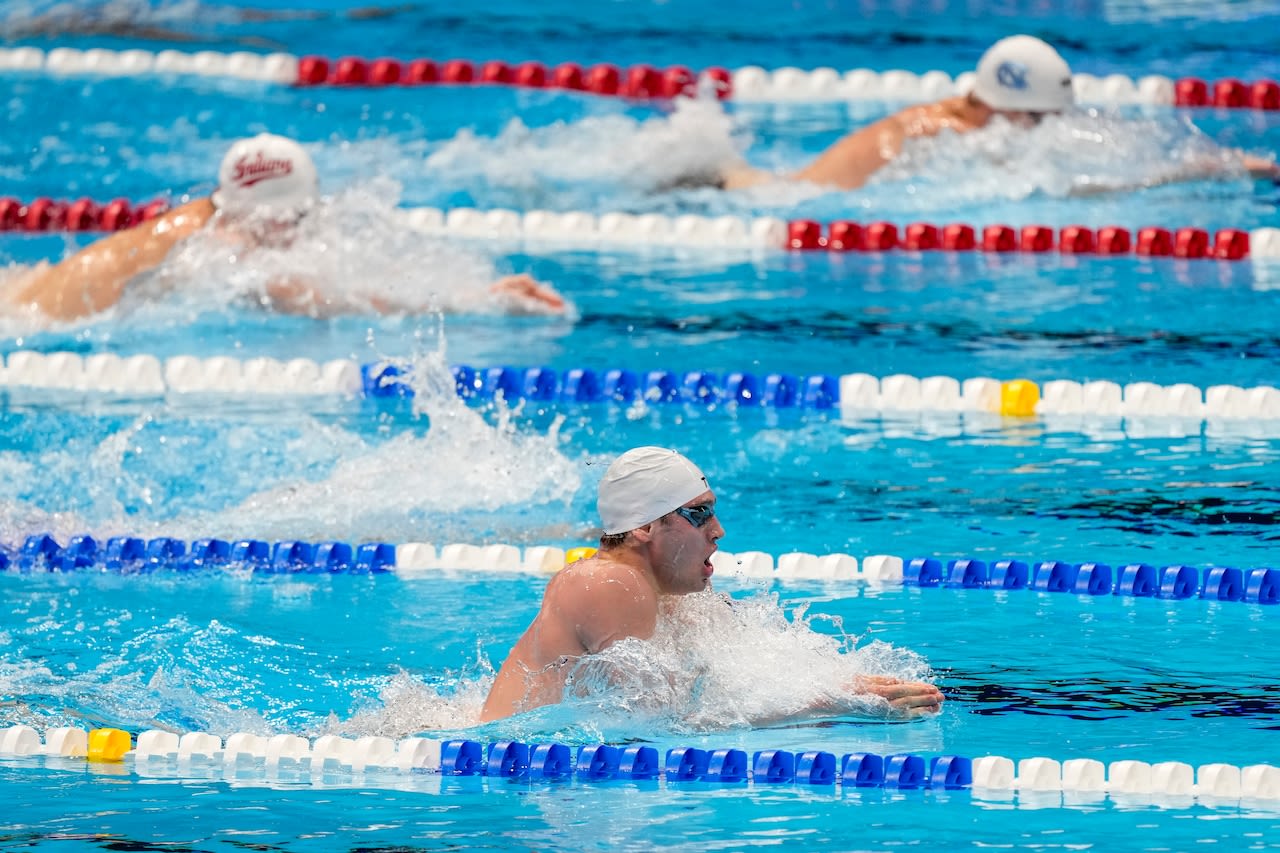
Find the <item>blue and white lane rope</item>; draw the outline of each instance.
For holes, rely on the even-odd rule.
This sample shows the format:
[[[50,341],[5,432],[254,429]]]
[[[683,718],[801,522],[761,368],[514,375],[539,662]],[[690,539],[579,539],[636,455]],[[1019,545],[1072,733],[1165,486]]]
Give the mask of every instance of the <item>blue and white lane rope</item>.
[[[1038,416],[1156,418],[1184,421],[1225,420],[1280,421],[1280,390],[1272,386],[1242,387],[1223,383],[1203,388],[1183,382],[1167,386],[1146,382],[1129,382],[1053,380],[1040,384],[1024,379],[923,377],[901,374],[879,377],[864,373],[800,375],[775,373],[606,369],[527,367],[477,367],[458,365],[452,368],[458,393],[468,399],[579,403],[672,403],[782,408],[838,409],[843,417],[855,418],[865,414],[972,413],[1027,417]],[[412,396],[407,364],[387,361],[367,364],[341,359],[320,363],[307,359],[248,358],[175,356],[163,361],[148,354],[123,357],[111,354],[44,353],[24,350],[9,353],[0,367],[0,389],[42,388],[77,392],[152,396],[174,394]]]
[[[661,754],[652,746],[591,744],[574,747],[559,743],[488,742],[369,736],[353,739],[328,734],[312,740],[296,735],[261,736],[240,731],[225,738],[205,732],[142,731],[136,738],[122,729],[52,728],[43,736],[31,726],[17,725],[0,730],[0,757],[46,757],[130,764],[139,776],[202,777],[212,775],[268,783],[282,777],[349,775],[363,786],[377,787],[378,775],[428,774],[530,781],[598,783],[614,780],[651,780],[674,784],[693,782],[730,785],[799,785],[827,789],[966,790],[978,792],[1075,792],[1168,806],[1280,800],[1280,768],[1265,764],[1244,765],[1120,760],[1105,764],[1097,759],[1011,758],[995,755],[981,756],[851,753],[770,749],[748,752],[735,748],[674,747]]]
[[[554,546],[474,545],[453,542],[437,548],[431,543],[368,543],[201,539],[190,542],[171,538],[114,537],[100,543],[90,535],[72,536],[65,545],[46,532],[29,536],[18,548],[0,548],[0,572],[102,572],[137,574],[158,571],[245,571],[257,574],[395,573],[407,577],[447,571],[553,573],[572,561],[595,553],[589,546],[565,550]],[[952,559],[871,555],[860,560],[848,554],[783,553],[776,558],[763,552],[715,552],[712,566],[722,575],[783,582],[822,581],[929,588],[1026,591],[1177,600],[1198,599],[1266,605],[1280,604],[1280,568],[1248,567],[1130,564],[1118,566],[1095,562]]]

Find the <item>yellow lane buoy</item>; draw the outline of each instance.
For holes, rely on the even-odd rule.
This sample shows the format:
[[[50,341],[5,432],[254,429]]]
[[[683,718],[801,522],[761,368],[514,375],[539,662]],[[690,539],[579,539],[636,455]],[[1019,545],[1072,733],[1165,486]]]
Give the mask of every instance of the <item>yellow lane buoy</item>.
[[[87,760],[92,761],[114,762],[122,760],[124,755],[132,748],[132,740],[128,732],[119,729],[107,728],[91,730],[88,735]]]
[[[1005,416],[1028,417],[1035,415],[1035,408],[1040,399],[1040,390],[1038,385],[1033,381],[1022,379],[1017,379],[1002,383],[1001,390],[1000,414]]]

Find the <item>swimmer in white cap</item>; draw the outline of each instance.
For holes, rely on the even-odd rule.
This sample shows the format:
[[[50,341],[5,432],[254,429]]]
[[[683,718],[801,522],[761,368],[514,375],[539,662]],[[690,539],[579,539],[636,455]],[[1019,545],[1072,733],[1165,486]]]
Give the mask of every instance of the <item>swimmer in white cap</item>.
[[[481,721],[490,721],[561,701],[568,671],[579,658],[598,652],[625,638],[649,639],[657,624],[659,598],[710,590],[713,571],[711,559],[724,532],[716,513],[716,497],[699,467],[674,450],[649,446],[635,448],[614,459],[599,485],[597,507],[603,526],[599,550],[593,557],[574,562],[557,573],[548,583],[539,613],[504,661],[481,712]],[[934,685],[883,678],[861,678],[853,689],[882,696],[895,714],[908,718],[938,711],[943,698]]]
[[[73,320],[105,310],[119,301],[132,279],[159,266],[178,244],[210,225],[224,237],[249,249],[258,246],[287,247],[300,220],[320,202],[319,183],[313,160],[297,141],[265,133],[235,142],[226,153],[219,168],[217,189],[208,197],[197,199],[102,239],[55,265],[43,266],[8,281],[0,291],[0,300],[54,320]],[[399,313],[416,308],[371,300],[364,306],[336,304],[296,279],[273,280],[262,300],[265,306],[286,313],[327,316],[367,307],[383,313]],[[566,309],[562,296],[524,274],[502,277],[490,288],[513,308],[555,313]]]
[[[935,136],[946,130],[963,134],[986,126],[999,115],[1018,127],[1032,127],[1046,115],[1062,113],[1074,105],[1071,68],[1059,53],[1047,43],[1029,35],[1016,35],[999,40],[983,54],[975,71],[972,86],[967,93],[932,103],[909,107],[843,137],[821,154],[808,167],[784,177],[847,190],[861,187],[875,172],[899,155],[906,139]],[[741,164],[726,170],[721,176],[722,189],[738,189],[778,180],[780,175]],[[1242,156],[1242,166],[1257,176],[1276,176],[1276,164],[1262,158]]]

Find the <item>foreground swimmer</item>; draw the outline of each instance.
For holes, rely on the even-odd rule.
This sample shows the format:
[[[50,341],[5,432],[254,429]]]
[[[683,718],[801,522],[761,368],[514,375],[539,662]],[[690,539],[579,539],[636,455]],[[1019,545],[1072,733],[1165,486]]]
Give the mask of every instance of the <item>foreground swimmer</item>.
[[[784,176],[742,165],[729,168],[720,176],[723,189],[739,189],[785,178],[849,190],[861,187],[875,172],[899,155],[907,139],[936,136],[947,130],[961,134],[985,127],[999,115],[1016,127],[1032,127],[1046,115],[1062,113],[1074,104],[1071,68],[1052,46],[1033,36],[1016,35],[998,41],[984,53],[977,66],[972,87],[968,94],[907,108],[841,138],[803,170]],[[1242,166],[1257,177],[1275,177],[1280,174],[1272,161],[1242,154]]]
[[[98,313],[118,303],[132,280],[160,265],[177,245],[208,227],[246,253],[257,247],[287,247],[299,222],[320,200],[316,170],[310,156],[295,141],[269,133],[233,143],[219,166],[219,187],[209,197],[191,201],[162,215],[102,239],[53,266],[40,267],[0,287],[0,300],[54,320],[72,320]],[[274,278],[268,284],[261,300],[264,307],[285,313],[323,317],[373,308],[379,314],[431,310],[430,304],[410,305],[372,298],[357,305],[345,303],[331,295],[322,294],[299,278]],[[557,292],[525,275],[505,276],[490,288],[513,311],[563,312],[566,303]]]
[[[596,556],[572,563],[555,575],[548,584],[539,613],[503,663],[482,710],[481,720],[487,722],[561,701],[568,672],[580,657],[599,652],[624,638],[650,639],[657,623],[659,598],[708,590],[713,569],[710,560],[724,531],[715,513],[715,496],[699,468],[675,451],[657,447],[639,447],[622,454],[609,467],[599,487],[597,507],[605,529]],[[937,712],[944,698],[934,685],[879,677],[865,677],[848,686],[851,692],[875,694],[888,702],[894,716],[909,718]],[[834,709],[814,708],[815,714]]]

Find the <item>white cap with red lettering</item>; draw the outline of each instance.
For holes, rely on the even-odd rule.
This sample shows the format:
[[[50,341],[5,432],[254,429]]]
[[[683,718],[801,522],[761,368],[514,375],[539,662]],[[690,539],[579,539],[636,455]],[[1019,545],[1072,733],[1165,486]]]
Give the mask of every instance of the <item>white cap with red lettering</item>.
[[[299,144],[285,137],[264,133],[234,143],[223,158],[219,171],[218,187],[211,196],[212,203],[221,211],[233,216],[242,216],[258,213],[297,213],[316,201],[319,195],[317,172],[311,158]]]
[[[709,490],[705,475],[689,460],[674,450],[652,446],[641,446],[628,451],[615,459],[606,472],[599,487],[597,505],[605,534],[626,533],[660,518]]]
[[[1072,106],[1074,99],[1071,68],[1054,48],[1040,39],[1026,35],[1016,35],[998,41],[985,52],[977,66],[972,91],[975,96],[993,109],[1014,112],[1060,112]]]

